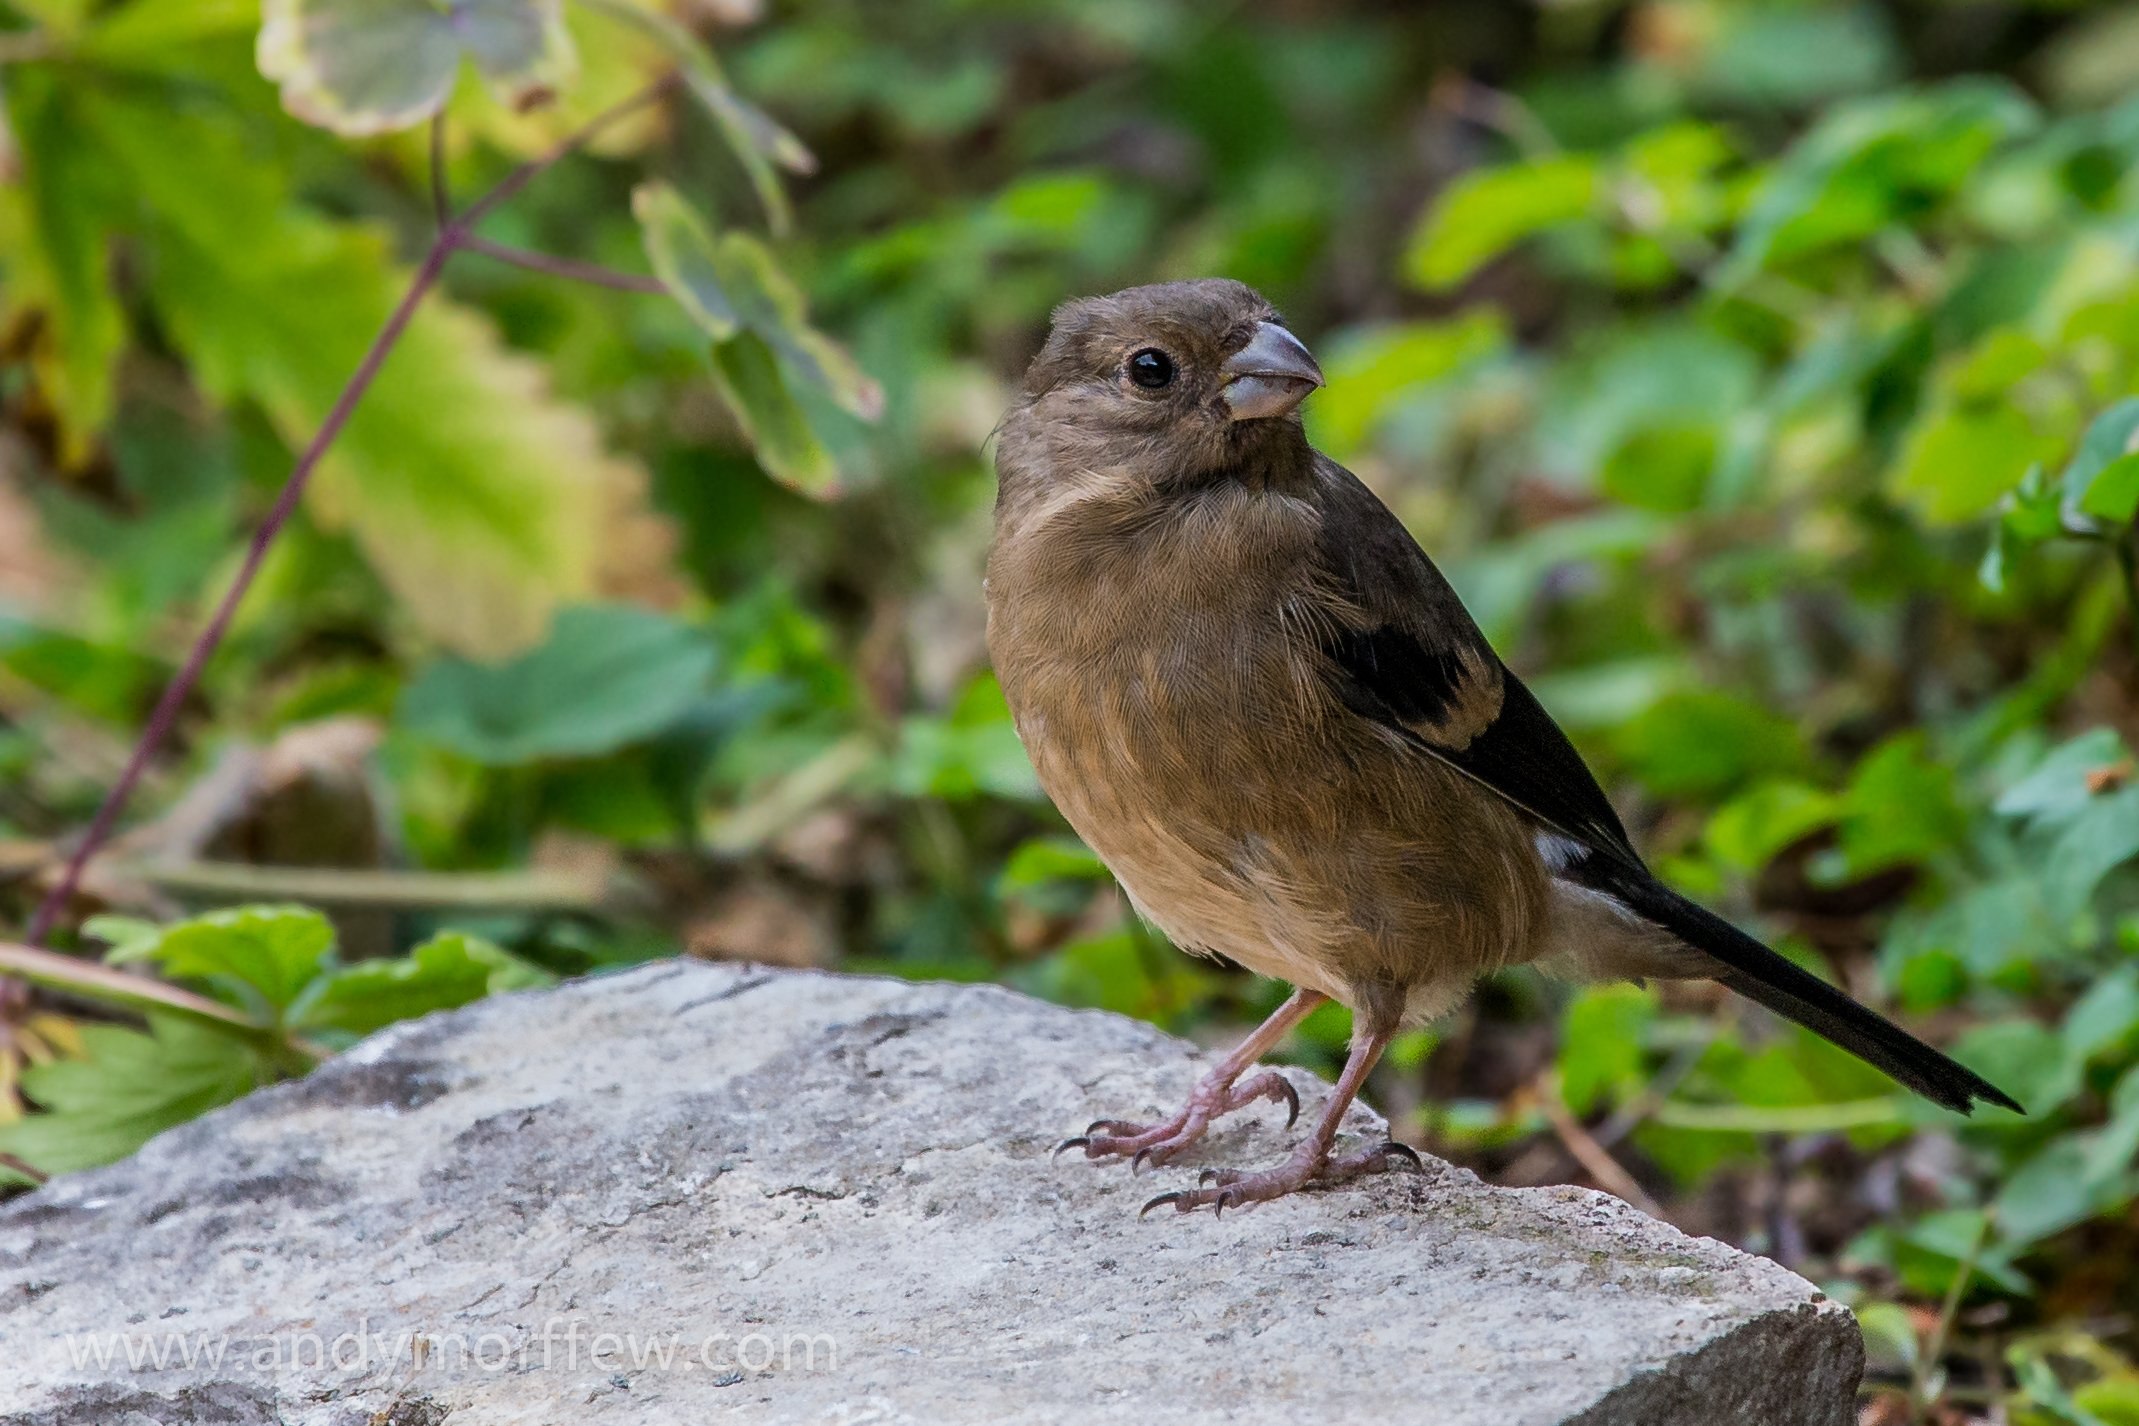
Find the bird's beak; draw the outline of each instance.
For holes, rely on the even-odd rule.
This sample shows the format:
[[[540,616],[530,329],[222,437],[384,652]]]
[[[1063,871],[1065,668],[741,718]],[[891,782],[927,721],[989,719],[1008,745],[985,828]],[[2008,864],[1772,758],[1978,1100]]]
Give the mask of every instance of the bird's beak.
[[[1293,410],[1311,391],[1324,385],[1324,375],[1306,346],[1286,328],[1268,321],[1259,323],[1251,340],[1220,368],[1226,380],[1221,391],[1235,421],[1283,416]]]

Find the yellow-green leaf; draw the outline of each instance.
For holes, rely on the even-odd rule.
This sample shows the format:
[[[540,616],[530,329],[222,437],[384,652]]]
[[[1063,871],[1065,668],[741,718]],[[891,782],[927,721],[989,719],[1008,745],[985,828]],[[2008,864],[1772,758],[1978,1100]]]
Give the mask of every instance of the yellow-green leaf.
[[[1467,173],[1448,187],[1421,225],[1405,258],[1405,270],[1417,284],[1433,290],[1458,285],[1488,261],[1529,236],[1583,216],[1591,210],[1600,185],[1596,162],[1581,156],[1553,156]]]
[[[570,80],[577,61],[563,24],[561,0],[265,0],[255,59],[262,74],[279,85],[285,107],[297,117],[346,136],[365,136],[407,127],[434,115],[448,98],[463,59],[471,60],[500,99],[516,109],[535,104]]]
[[[592,593],[603,534],[639,500],[644,474],[605,452],[592,417],[551,394],[539,362],[506,349],[488,321],[434,293],[418,312],[312,481],[307,508],[324,527],[347,531],[429,634],[462,653],[499,655],[537,641],[557,604]],[[222,401],[254,403],[294,449],[312,438],[409,280],[378,234],[290,207],[276,174],[262,172],[234,134],[206,119],[112,99],[95,107],[98,141],[139,192],[158,276],[150,297],[203,388]],[[194,154],[195,163],[171,164],[173,150]]]

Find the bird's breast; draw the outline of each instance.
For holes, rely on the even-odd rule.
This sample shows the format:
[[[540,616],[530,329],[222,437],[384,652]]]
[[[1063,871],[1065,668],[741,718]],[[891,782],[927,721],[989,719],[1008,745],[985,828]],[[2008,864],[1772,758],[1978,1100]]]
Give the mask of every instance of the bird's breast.
[[[1323,670],[1319,633],[1335,615],[1314,579],[1314,511],[1294,500],[1244,493],[1181,512],[1067,511],[998,543],[989,569],[990,645],[1006,695],[1043,787],[1145,913],[1182,946],[1219,951],[1259,971],[1357,1003],[1356,981],[1432,979],[1437,966],[1502,961],[1523,934],[1535,858],[1516,819],[1446,770],[1340,704]]]

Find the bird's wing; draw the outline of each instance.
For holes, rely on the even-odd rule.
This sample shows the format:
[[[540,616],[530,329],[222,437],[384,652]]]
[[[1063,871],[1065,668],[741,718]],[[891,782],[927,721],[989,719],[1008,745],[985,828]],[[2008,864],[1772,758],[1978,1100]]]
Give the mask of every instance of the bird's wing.
[[[1392,513],[1351,473],[1324,459],[1319,472],[1325,511],[1320,553],[1324,575],[1352,618],[1332,626],[1320,639],[1333,689],[1350,709],[1398,732],[1418,748],[1470,777],[1550,829],[1615,862],[1634,868],[1643,866],[1612,806],[1577,751],[1524,684],[1502,664],[1453,590]]]
[[[1856,1054],[1932,1100],[1966,1114],[1976,1098],[2020,1111],[2020,1106],[1995,1086],[1656,879],[1634,850],[1614,810],[1579,755],[1529,690],[1499,661],[1454,592],[1393,515],[1350,473],[1323,459],[1317,471],[1325,504],[1320,559],[1341,614],[1321,640],[1333,689],[1350,709],[1399,733],[1415,747],[1463,773],[1571,842],[1554,857],[1557,875],[1609,897],[1711,959],[1713,977]]]

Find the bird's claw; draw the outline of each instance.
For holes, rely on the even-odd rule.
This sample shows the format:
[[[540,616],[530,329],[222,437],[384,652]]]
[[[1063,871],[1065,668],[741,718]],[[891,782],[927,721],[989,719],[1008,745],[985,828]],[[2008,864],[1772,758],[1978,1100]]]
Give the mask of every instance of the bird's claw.
[[[1407,1166],[1408,1171],[1424,1175],[1425,1167],[1418,1153],[1408,1145],[1391,1139],[1374,1152],[1383,1160],[1382,1172],[1394,1171],[1393,1166],[1386,1161],[1393,1159],[1400,1161]]]
[[[1156,1208],[1169,1203],[1174,1204],[1178,1207],[1182,1200],[1189,1196],[1185,1191],[1171,1191],[1157,1195],[1146,1202],[1139,1211],[1138,1217],[1141,1219]]]
[[[1088,1148],[1091,1142],[1089,1134],[1067,1138],[1054,1146],[1050,1153],[1050,1161],[1056,1160],[1062,1152],[1072,1148]]]
[[[1276,1168],[1252,1173],[1229,1169],[1209,1168],[1200,1173],[1198,1188],[1172,1191],[1155,1197],[1143,1206],[1139,1218],[1168,1203],[1182,1213],[1209,1206],[1218,1217],[1226,1210],[1278,1198],[1302,1188],[1332,1186],[1366,1175],[1402,1171],[1424,1173],[1423,1159],[1407,1145],[1391,1140],[1372,1148],[1338,1158],[1304,1149]]]

